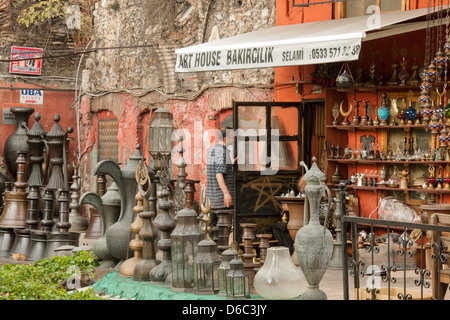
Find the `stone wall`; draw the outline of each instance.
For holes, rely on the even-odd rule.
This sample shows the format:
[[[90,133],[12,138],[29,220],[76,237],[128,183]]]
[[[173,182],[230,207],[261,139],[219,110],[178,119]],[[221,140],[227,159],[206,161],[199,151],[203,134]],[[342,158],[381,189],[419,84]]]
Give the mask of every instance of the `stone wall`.
[[[17,22],[18,17],[22,9],[31,2],[16,0],[0,0],[0,60],[10,60],[11,46],[19,46],[41,48],[45,51],[56,50],[70,50],[57,52],[45,53],[42,62],[42,70],[40,76],[25,76],[14,74],[9,74],[9,63],[5,62],[0,63],[0,74],[2,74],[2,80],[12,83],[26,79],[30,83],[67,89],[71,89],[75,87],[75,82],[77,78],[78,66],[81,59],[81,66],[84,67],[84,61],[79,54],[72,54],[71,50],[75,47],[74,34],[78,31],[72,31],[67,28],[65,17],[58,19],[52,20],[37,26],[31,26],[27,28]]]
[[[273,69],[247,70],[236,72],[194,73],[182,75],[174,73],[175,49],[251,31],[275,25],[275,0],[253,1],[249,0],[233,1],[218,0],[214,1],[199,0],[179,1],[174,0],[158,1],[161,7],[167,2],[176,1],[180,10],[174,30],[169,34],[164,31],[170,27],[170,21],[157,26],[148,18],[151,7],[148,0],[105,0],[97,2],[94,14],[95,32],[92,47],[130,47],[116,50],[100,50],[92,55],[89,66],[90,76],[88,91],[110,91],[138,89],[144,92],[156,90],[175,99],[188,92],[196,92],[204,86],[269,84],[273,76]]]

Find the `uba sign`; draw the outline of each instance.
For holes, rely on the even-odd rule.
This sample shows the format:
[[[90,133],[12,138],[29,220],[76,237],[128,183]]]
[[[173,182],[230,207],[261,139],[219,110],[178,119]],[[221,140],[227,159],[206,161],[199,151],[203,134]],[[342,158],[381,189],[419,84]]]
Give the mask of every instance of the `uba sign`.
[[[27,104],[43,105],[43,95],[44,94],[43,90],[29,89],[23,89],[21,90],[20,91],[20,103]]]

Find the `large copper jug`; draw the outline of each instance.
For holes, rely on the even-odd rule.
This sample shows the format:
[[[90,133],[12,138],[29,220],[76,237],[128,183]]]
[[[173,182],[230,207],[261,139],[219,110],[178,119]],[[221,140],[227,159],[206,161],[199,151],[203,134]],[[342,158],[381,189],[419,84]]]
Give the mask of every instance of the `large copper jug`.
[[[120,194],[117,186],[115,182],[113,182],[110,187],[107,188],[107,192],[101,197],[96,192],[88,192],[83,194],[80,199],[80,205],[88,204],[93,206],[98,213],[101,219],[102,229],[102,235],[94,242],[94,252],[102,262],[99,267],[105,268],[114,267],[119,261],[111,255],[106,239],[106,231],[118,220],[121,208]]]
[[[130,157],[125,167],[121,169],[116,162],[109,160],[100,161],[96,166],[94,170],[94,175],[108,175],[112,177],[118,187],[121,201],[121,208],[119,217],[117,222],[110,226],[106,233],[106,237],[107,245],[112,256],[120,262],[114,268],[119,269],[121,263],[127,258],[128,248],[130,240],[130,226],[132,222],[134,202],[137,189],[136,172],[139,162],[142,158],[142,154],[140,150],[140,145],[137,145],[135,153]]]

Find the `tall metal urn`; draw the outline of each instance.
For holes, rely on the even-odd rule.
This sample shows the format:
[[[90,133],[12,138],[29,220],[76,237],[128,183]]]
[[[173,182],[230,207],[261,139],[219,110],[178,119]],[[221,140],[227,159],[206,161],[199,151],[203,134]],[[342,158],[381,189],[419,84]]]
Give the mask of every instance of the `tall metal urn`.
[[[302,270],[309,285],[306,291],[302,295],[302,300],[327,300],[326,293],[319,289],[319,284],[324,275],[333,252],[333,238],[331,233],[326,227],[326,223],[331,205],[331,193],[328,187],[324,183],[326,180],[326,175],[317,167],[316,160],[314,156],[312,166],[304,176],[306,180],[305,193],[305,222],[309,211],[311,216],[309,223],[298,230],[295,240],[295,248],[299,265]],[[324,191],[328,196],[328,208],[325,219],[325,226],[321,225],[319,219],[319,207]]]

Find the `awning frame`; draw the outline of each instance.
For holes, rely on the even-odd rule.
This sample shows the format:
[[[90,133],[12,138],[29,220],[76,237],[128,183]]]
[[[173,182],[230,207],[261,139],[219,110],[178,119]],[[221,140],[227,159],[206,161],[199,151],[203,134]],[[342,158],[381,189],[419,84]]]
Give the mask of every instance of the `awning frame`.
[[[412,10],[384,13],[379,16],[363,16],[293,25],[285,25],[268,28],[179,49],[175,51],[176,55],[175,72],[179,73],[233,70],[259,68],[267,68],[341,62],[358,60],[363,42],[424,29],[430,25],[430,21],[416,21],[427,16],[432,12],[436,13],[437,8],[425,8]],[[440,21],[434,20],[433,26]]]

